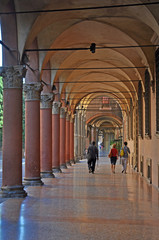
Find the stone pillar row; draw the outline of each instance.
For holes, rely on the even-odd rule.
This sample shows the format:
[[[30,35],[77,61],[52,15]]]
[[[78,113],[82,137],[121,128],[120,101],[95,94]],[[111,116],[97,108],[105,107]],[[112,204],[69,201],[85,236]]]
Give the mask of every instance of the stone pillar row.
[[[75,159],[77,163],[80,159],[81,159],[85,157],[85,153],[86,143],[86,128],[85,130],[86,122],[86,117],[85,113],[80,112],[79,109],[75,115],[75,125],[73,119],[73,123],[75,127],[74,131],[74,135],[75,139],[74,138],[75,148]]]
[[[56,101],[53,102],[53,93],[43,93],[41,96],[42,86],[41,82],[30,82],[23,85],[23,78],[25,75],[25,69],[21,66],[12,67],[0,68],[0,74],[3,78],[4,88],[4,115],[3,138],[3,168],[2,185],[0,193],[0,196],[5,197],[25,197],[27,194],[24,189],[24,185],[38,186],[43,184],[41,178],[50,177],[54,177],[54,172],[61,172],[61,168],[67,168],[67,166],[74,162],[74,119],[70,112],[66,112],[66,107],[61,107],[61,103]],[[24,181],[22,185],[22,86],[25,94],[25,172]]]

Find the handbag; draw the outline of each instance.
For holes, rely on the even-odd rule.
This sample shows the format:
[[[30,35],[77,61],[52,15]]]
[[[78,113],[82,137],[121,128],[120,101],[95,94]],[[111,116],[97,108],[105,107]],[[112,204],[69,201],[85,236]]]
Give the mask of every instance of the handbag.
[[[91,154],[89,153],[87,153],[87,160],[90,161],[91,159]]]
[[[110,157],[111,159],[112,155],[111,149],[108,155],[109,159]]]

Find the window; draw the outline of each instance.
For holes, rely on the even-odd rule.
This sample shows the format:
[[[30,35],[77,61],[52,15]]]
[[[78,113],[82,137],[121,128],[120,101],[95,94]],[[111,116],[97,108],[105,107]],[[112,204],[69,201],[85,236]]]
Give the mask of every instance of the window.
[[[133,139],[133,108],[132,99],[130,99],[130,138]]]
[[[159,133],[159,47],[156,51],[155,55],[156,63],[156,132]]]
[[[143,137],[143,109],[142,94],[142,86],[141,81],[139,81],[138,86],[138,132],[139,136]]]
[[[145,135],[150,136],[150,76],[148,70],[146,70],[145,73]]]

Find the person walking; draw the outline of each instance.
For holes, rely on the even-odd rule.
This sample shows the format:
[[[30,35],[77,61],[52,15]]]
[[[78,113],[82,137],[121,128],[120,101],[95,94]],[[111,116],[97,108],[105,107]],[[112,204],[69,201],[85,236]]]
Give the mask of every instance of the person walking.
[[[95,144],[95,141],[91,142],[93,143],[88,147],[87,153],[88,165],[89,173],[95,174],[94,173],[95,169],[96,159],[98,160],[98,149]]]
[[[111,169],[112,173],[116,174],[115,173],[115,170],[116,162],[118,158],[118,150],[116,148],[116,144],[113,144],[112,148],[109,153],[108,157],[110,157],[111,165]]]
[[[125,155],[121,156],[122,164],[123,168],[122,173],[126,173],[124,174],[128,173],[126,172],[127,168],[128,156],[129,153],[130,155],[130,150],[128,146],[127,147],[127,142],[124,142],[124,146],[123,151],[124,149],[124,154]]]

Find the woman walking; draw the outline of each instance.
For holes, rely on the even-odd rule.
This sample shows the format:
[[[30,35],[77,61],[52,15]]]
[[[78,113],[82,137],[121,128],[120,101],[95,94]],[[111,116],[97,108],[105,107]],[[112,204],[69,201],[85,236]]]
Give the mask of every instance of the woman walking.
[[[108,156],[110,157],[111,165],[111,169],[112,173],[116,174],[115,173],[115,168],[116,162],[118,158],[118,150],[116,148],[116,144],[113,144],[113,146],[111,150],[110,151],[109,155]]]

